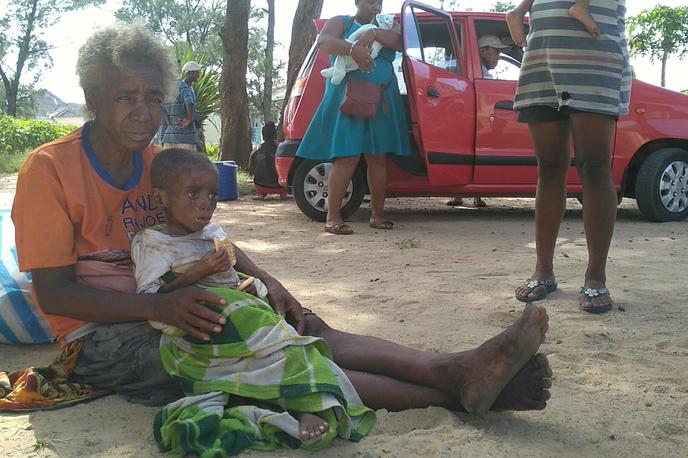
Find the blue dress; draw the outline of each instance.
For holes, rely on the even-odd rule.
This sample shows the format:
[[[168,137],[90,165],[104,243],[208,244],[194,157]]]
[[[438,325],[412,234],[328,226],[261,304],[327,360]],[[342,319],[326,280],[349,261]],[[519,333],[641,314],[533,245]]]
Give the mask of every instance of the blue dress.
[[[311,122],[297,151],[296,156],[308,159],[331,161],[339,157],[349,157],[364,154],[410,155],[409,127],[393,67],[396,51],[384,47],[375,60],[375,69],[370,73],[365,73],[359,70],[349,72],[339,85],[333,85],[328,78],[323,99]],[[346,82],[350,77],[383,85],[389,84],[383,95],[388,109],[384,113],[382,99],[375,117],[371,119],[364,119],[347,115],[339,110],[345,94]],[[345,38],[359,28],[360,24],[354,22],[344,34]],[[349,22],[350,17],[344,17],[345,25]],[[332,66],[336,56],[330,56]]]

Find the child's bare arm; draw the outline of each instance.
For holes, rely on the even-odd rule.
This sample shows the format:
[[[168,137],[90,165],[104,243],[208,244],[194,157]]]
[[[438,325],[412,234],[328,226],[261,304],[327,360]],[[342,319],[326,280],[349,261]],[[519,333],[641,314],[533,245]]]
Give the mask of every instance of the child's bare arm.
[[[162,286],[158,291],[160,293],[167,293],[182,288],[193,285],[205,278],[215,273],[226,271],[232,266],[230,256],[224,248],[219,250],[212,250],[209,252],[192,267],[169,283]]]
[[[535,0],[523,0],[515,9],[506,15],[506,20],[512,39],[517,46],[522,47],[526,47],[526,37],[523,22],[525,14],[529,11],[534,1]]]

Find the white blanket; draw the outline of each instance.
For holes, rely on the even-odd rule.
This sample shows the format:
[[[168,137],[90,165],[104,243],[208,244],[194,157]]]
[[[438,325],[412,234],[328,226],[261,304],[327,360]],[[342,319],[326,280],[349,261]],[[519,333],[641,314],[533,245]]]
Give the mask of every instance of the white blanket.
[[[359,69],[358,65],[350,55],[348,56],[337,56],[333,66],[321,71],[321,75],[327,78],[331,78],[332,85],[339,85],[344,78],[347,72]],[[350,43],[355,43],[359,36],[371,29],[376,28],[384,30],[391,30],[394,24],[393,16],[389,15],[379,14],[375,16],[378,25],[370,24],[363,25],[349,36],[346,40]],[[371,57],[375,59],[383,47],[379,42],[375,41],[372,45],[371,53]]]

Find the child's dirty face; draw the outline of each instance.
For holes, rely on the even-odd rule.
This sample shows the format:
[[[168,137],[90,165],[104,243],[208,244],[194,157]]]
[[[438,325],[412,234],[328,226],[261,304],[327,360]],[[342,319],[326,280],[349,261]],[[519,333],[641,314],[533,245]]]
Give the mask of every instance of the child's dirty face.
[[[163,201],[167,218],[167,232],[173,235],[185,235],[200,230],[209,223],[216,208],[217,203],[218,181],[217,173],[212,167],[198,167],[181,171],[176,183],[164,192]]]

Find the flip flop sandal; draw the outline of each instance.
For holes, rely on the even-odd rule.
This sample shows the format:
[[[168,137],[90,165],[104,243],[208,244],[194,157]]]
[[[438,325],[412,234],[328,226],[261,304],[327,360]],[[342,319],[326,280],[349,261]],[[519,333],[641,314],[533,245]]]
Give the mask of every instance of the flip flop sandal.
[[[515,294],[516,299],[522,302],[527,303],[538,301],[544,299],[551,293],[556,290],[558,285],[556,281],[552,279],[545,280],[535,279],[527,280],[524,285],[530,290],[524,295]],[[532,297],[527,296],[535,289],[539,286],[546,287],[539,295]]]
[[[383,221],[382,223],[376,224],[372,222],[369,223],[370,227],[381,230],[393,230],[393,225],[395,224],[391,221]]]
[[[606,287],[598,288],[581,287],[580,292],[581,295],[586,297],[586,299],[589,305],[588,306],[580,305],[580,309],[585,312],[589,313],[598,314],[606,313],[613,309],[614,303],[612,300],[608,305],[598,306],[592,306],[592,299],[603,295],[607,295],[611,298],[609,291]]]
[[[337,235],[349,235],[354,233],[353,229],[349,225],[345,223],[337,224],[330,226],[325,225],[325,231]]]

